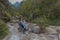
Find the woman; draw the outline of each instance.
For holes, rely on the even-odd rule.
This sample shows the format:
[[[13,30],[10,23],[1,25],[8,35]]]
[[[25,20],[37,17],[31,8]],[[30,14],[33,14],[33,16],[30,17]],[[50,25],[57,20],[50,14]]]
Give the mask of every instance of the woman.
[[[23,22],[23,18],[21,14],[19,18],[19,23],[18,23],[20,27],[18,28],[22,28],[22,29],[24,32],[27,31],[25,23]]]

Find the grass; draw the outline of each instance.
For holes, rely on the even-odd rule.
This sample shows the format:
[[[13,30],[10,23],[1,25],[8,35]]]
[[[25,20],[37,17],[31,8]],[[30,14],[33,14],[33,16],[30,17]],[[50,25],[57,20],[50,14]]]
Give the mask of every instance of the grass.
[[[60,26],[60,19],[59,18],[55,19],[51,20],[53,19],[41,18],[37,18],[31,21],[31,22],[35,23],[40,26],[40,33],[44,33],[46,31],[46,27],[49,27],[49,25],[58,26]]]
[[[60,26],[60,19],[59,18],[57,19],[49,20],[49,24],[55,26]]]
[[[0,21],[0,40],[2,40],[8,33],[8,28],[5,23],[1,20]]]

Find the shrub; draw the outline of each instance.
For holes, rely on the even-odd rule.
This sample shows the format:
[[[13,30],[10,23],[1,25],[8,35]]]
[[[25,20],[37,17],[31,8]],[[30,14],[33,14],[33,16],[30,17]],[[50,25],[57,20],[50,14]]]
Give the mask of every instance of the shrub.
[[[8,33],[8,28],[6,24],[1,20],[0,21],[0,39],[3,39]]]
[[[49,23],[49,22],[46,18],[42,17],[44,18],[38,18],[31,21],[32,22],[38,24],[40,27],[40,33],[44,33],[46,31],[46,27],[48,27]]]

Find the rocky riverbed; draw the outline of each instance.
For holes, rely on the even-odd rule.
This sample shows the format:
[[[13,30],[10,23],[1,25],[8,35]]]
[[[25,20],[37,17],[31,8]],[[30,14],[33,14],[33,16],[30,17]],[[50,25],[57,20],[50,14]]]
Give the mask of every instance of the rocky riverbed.
[[[10,32],[9,33],[3,40],[60,40],[60,36],[56,30],[60,31],[60,27],[54,26],[50,26],[45,29],[47,29],[46,33],[38,34],[30,32],[27,31],[25,34],[21,31],[21,32],[18,31],[18,27],[19,27],[18,23],[7,23],[7,24],[9,27]],[[27,27],[29,24],[30,23],[27,24],[26,22]],[[33,25],[29,25],[32,26],[33,26]],[[33,24],[35,25],[37,24]],[[36,27],[38,28],[38,26]],[[28,28],[29,28],[29,27],[28,26]],[[31,28],[31,27],[30,26],[30,28]],[[39,31],[40,30],[38,30],[38,31]]]

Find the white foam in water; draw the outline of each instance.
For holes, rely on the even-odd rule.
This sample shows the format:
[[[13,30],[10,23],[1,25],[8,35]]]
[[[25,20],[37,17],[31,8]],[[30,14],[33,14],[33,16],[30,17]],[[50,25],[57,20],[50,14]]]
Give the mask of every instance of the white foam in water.
[[[19,37],[16,35],[12,35],[10,39],[11,40],[19,40]]]

